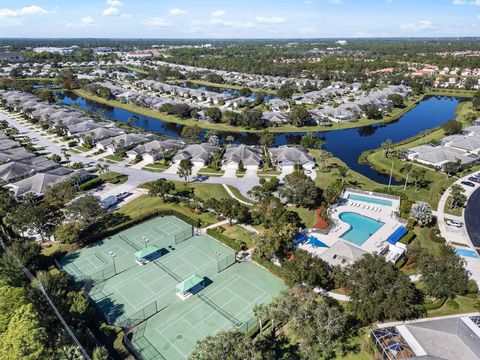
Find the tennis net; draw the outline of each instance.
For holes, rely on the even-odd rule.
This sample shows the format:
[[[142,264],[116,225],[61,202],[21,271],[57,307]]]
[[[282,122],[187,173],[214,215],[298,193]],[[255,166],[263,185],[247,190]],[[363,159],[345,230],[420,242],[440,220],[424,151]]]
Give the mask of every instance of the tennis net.
[[[232,323],[233,325],[240,326],[242,325],[242,322],[238,320],[220,307],[207,297],[205,295],[199,294],[198,293],[198,297],[204,302]]]
[[[178,276],[169,269],[164,265],[157,261],[153,261],[157,266],[169,275],[178,282],[182,282],[184,280]]]
[[[135,244],[131,241],[125,237],[121,235],[119,235],[119,238],[125,242],[133,248],[138,251],[141,250],[139,246]]]

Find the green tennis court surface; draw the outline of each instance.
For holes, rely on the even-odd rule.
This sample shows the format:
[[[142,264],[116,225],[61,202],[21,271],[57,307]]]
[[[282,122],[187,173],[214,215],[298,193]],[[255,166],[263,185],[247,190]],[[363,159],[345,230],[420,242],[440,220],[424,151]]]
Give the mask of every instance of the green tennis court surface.
[[[194,348],[197,341],[221,331],[235,327],[245,331],[255,323],[252,311],[255,304],[268,302],[286,288],[282,282],[264,269],[252,263],[235,263],[235,254],[232,250],[207,235],[193,236],[193,227],[174,217],[169,216],[155,218],[65,256],[61,261],[64,270],[79,281],[91,280],[92,286],[89,295],[109,322],[132,329],[132,345],[143,359],[185,359]],[[176,294],[175,285],[194,274],[204,277],[206,288],[182,301]],[[134,254],[141,249],[156,244],[161,250],[157,258],[142,267],[135,261]]]

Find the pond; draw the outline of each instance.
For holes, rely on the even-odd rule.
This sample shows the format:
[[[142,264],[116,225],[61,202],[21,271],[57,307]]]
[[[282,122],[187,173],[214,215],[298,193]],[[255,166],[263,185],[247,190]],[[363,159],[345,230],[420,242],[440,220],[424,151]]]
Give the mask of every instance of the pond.
[[[388,183],[388,176],[379,173],[366,164],[357,163],[360,156],[364,151],[380,148],[385,140],[390,139],[394,142],[398,142],[413,136],[423,131],[438,126],[455,117],[455,111],[462,98],[431,96],[424,99],[414,108],[395,121],[387,124],[382,123],[353,129],[316,132],[315,135],[324,138],[326,142],[324,148],[343,161],[352,169],[375,181],[384,184]],[[136,114],[119,108],[107,106],[79,97],[71,93],[63,93],[60,102],[66,105],[77,104],[81,109],[86,111],[91,110],[97,113],[104,112],[104,116],[109,119],[126,123],[133,116],[137,117],[136,121],[131,124],[152,132],[161,133],[171,137],[180,137],[183,126]],[[249,133],[219,132],[219,136],[222,140],[231,134],[237,143],[258,144],[259,135]],[[289,144],[298,144],[306,133],[276,133],[274,146]]]

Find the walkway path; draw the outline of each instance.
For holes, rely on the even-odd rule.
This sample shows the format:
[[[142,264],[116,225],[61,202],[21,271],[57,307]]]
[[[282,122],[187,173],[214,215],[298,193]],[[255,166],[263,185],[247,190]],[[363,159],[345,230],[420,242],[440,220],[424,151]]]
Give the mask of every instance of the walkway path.
[[[226,184],[223,184],[223,186],[227,192],[231,197],[235,199],[241,203],[246,205],[248,206],[252,206],[252,204],[248,202],[242,200],[237,197]]]
[[[325,296],[327,296],[336,300],[345,302],[350,301],[350,299],[347,295],[335,293],[330,291],[325,290],[317,287],[312,290],[316,293]]]

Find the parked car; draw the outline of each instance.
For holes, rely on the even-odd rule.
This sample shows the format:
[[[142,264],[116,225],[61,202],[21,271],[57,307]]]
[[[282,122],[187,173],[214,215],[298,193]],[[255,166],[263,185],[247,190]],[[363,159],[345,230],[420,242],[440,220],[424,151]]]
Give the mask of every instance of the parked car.
[[[478,177],[472,176],[468,178],[468,180],[476,183],[480,183],[480,178]]]
[[[446,224],[449,226],[455,227],[459,228],[463,226],[463,223],[459,221],[453,220],[446,220]]]
[[[117,193],[116,197],[118,200],[122,200],[131,195],[133,194],[130,192],[123,192],[118,194]]]
[[[471,187],[475,187],[475,184],[473,182],[469,181],[462,181],[461,184],[467,186]]]

